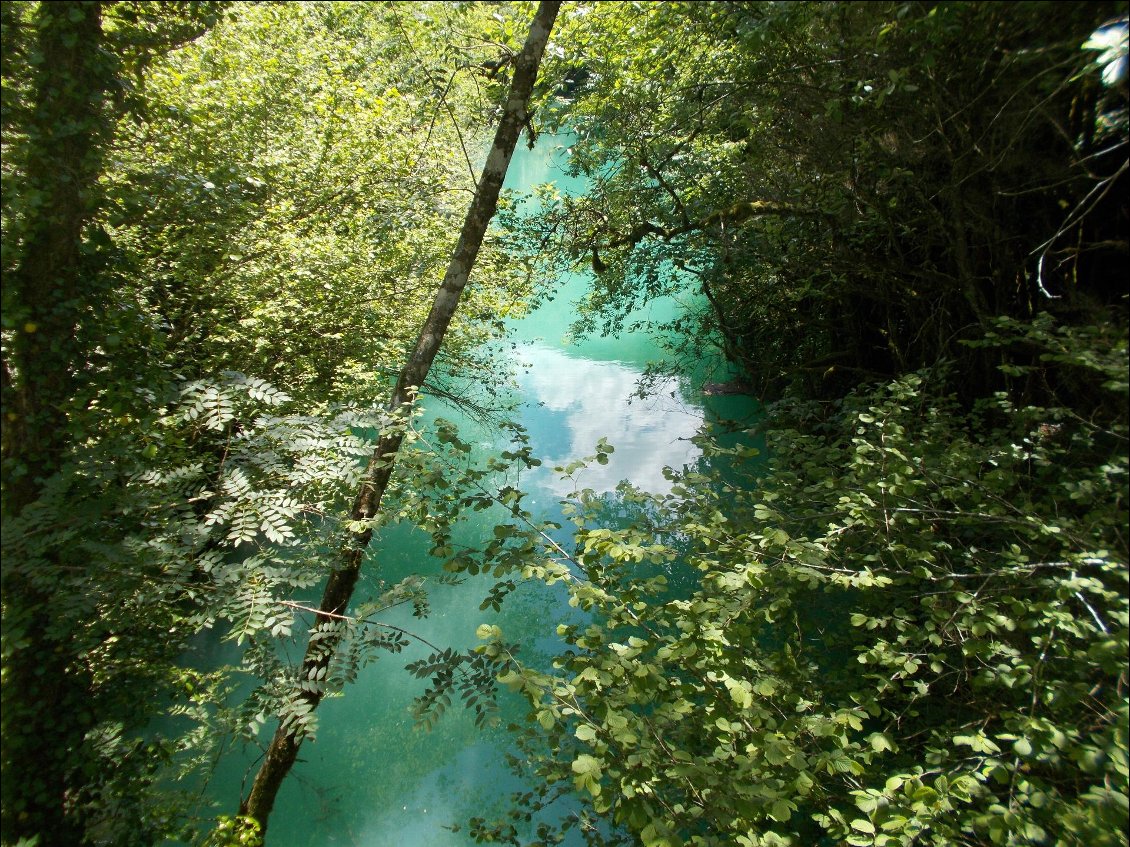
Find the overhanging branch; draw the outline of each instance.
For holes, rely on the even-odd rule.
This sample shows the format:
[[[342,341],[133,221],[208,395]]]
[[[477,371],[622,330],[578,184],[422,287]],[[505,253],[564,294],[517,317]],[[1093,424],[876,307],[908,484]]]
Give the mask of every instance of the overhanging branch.
[[[594,269],[598,274],[608,267],[600,260],[599,251],[626,247],[631,249],[647,238],[652,237],[667,241],[692,232],[709,230],[714,227],[738,224],[751,218],[768,216],[821,218],[830,220],[831,216],[823,211],[767,201],[755,200],[736,204],[695,220],[687,220],[685,210],[682,214],[685,222],[668,228],[647,220],[636,225],[626,234],[613,237],[602,245],[594,243],[592,247]]]

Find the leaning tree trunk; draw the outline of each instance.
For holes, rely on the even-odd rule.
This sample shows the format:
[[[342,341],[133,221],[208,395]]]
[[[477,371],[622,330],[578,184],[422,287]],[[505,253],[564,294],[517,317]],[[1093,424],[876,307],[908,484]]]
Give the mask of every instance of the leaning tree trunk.
[[[515,63],[514,76],[492,146],[445,275],[410,358],[400,374],[387,409],[395,415],[404,411],[414,400],[429,371],[467,283],[489,223],[495,213],[498,198],[521,128],[529,121],[528,106],[540,61],[561,2],[544,0],[539,5],[524,46]],[[241,804],[241,814],[256,819],[264,835],[278,790],[295,761],[302,740],[300,728],[292,724],[278,727],[248,796]],[[371,528],[352,534],[325,588],[316,625],[334,623],[334,615],[344,615],[359,576],[364,555],[372,535]],[[394,431],[382,436],[369,461],[352,514],[353,521],[367,522],[377,514],[404,435]],[[340,641],[341,635],[311,643],[304,657],[299,679],[314,679],[327,666]],[[312,711],[322,699],[321,691],[302,691],[299,695]]]

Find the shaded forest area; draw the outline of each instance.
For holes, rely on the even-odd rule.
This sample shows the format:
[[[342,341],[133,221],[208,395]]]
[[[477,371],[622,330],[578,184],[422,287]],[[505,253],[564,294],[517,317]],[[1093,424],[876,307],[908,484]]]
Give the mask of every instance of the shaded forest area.
[[[417,443],[410,424],[381,412],[442,276],[535,9],[529,3],[3,3],[3,844],[255,843],[260,826],[234,810],[202,810],[176,785],[212,768],[217,750],[283,726],[314,735],[310,693],[348,693],[359,666],[402,645],[370,620],[393,602],[427,603],[424,580],[408,579],[315,630],[287,602],[325,579],[342,539],[403,520],[427,531],[452,573],[495,572],[499,603],[517,578],[564,584],[589,623],[557,628],[564,645],[553,667],[528,667],[507,634],[487,626],[477,650],[433,656],[417,717],[427,724],[449,699],[473,702],[486,722],[495,680],[525,695],[530,706],[515,763],[541,790],[515,798],[509,818],[466,822],[475,840],[509,844],[740,845],[1118,845],[1127,843],[1127,261],[1130,245],[1126,4],[1122,3],[600,2],[563,4],[532,97],[527,133],[570,132],[569,167],[590,182],[582,197],[540,187],[537,212],[506,196],[427,389],[491,415],[506,381],[484,350],[565,271],[588,266],[594,278],[575,330],[616,334],[653,297],[698,295],[674,324],[652,327],[689,368],[705,345],[719,345],[764,408],[765,457],[702,434],[705,455],[728,458],[728,469],[671,471],[672,491],[658,496],[623,486],[615,502],[582,494],[570,504],[574,545],[566,551],[491,474],[537,461],[523,448],[471,467],[457,432]],[[359,522],[349,511],[376,433],[406,435],[384,512]],[[195,634],[214,627],[245,648],[240,669],[199,670],[179,661]],[[506,506],[490,545],[454,551],[449,540],[462,510]],[[280,644],[316,642],[332,629],[336,649],[313,679],[281,660]],[[153,732],[160,715],[182,719],[184,734]],[[567,797],[568,811],[553,825],[542,812]],[[232,701],[235,678],[257,683]]]

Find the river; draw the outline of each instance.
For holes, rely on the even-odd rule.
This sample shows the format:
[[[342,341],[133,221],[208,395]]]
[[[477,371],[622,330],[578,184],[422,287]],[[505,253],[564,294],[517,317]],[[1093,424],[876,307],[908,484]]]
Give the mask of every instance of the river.
[[[417,646],[369,665],[343,696],[325,700],[320,707],[318,739],[303,746],[298,763],[282,787],[270,824],[268,847],[319,847],[324,844],[363,847],[461,847],[472,844],[464,824],[471,817],[501,815],[510,792],[523,788],[506,768],[504,756],[512,744],[505,730],[476,729],[471,715],[454,706],[430,733],[414,729],[409,706],[425,685],[404,671],[405,664],[428,654],[428,648]],[[752,404],[745,398],[709,398],[709,409],[689,381],[672,379],[646,398],[635,396],[645,366],[664,353],[644,331],[574,342],[564,336],[587,282],[583,274],[562,278],[554,298],[512,326],[514,347],[507,346],[520,391],[520,423],[527,429],[534,455],[544,460],[541,468],[522,477],[526,505],[539,518],[558,518],[560,500],[572,493],[575,483],[559,479],[552,467],[590,454],[602,436],[616,448],[607,464],[587,467],[576,482],[599,493],[612,491],[625,477],[644,490],[663,491],[668,484],[661,469],[697,462],[700,453],[690,440],[709,417],[748,415]],[[482,576],[457,586],[435,586],[431,592],[431,617],[419,622],[407,610],[386,620],[418,632],[440,647],[464,648],[474,644],[477,625],[499,624],[508,639],[522,642],[522,659],[536,662],[556,646],[555,624],[578,614],[564,603],[560,592],[538,585],[525,585],[508,597],[499,614],[478,609],[493,580]],[[390,582],[412,573],[439,573],[439,562],[427,555],[427,539],[407,529],[392,529],[379,539],[366,568]],[[584,185],[562,172],[564,147],[545,134],[532,152],[520,144],[508,174],[507,187],[520,191],[551,181],[563,192],[580,192]],[[229,813],[244,781],[255,774],[251,760],[234,755],[218,771],[207,792]],[[460,436],[487,451],[507,449],[509,438],[465,418],[458,411],[431,399],[427,417],[439,415],[460,423]],[[484,511],[460,530],[463,538],[489,537],[496,516]],[[663,319],[682,307],[675,301],[651,303],[651,317]],[[521,718],[525,708],[516,698],[505,702],[503,724]]]

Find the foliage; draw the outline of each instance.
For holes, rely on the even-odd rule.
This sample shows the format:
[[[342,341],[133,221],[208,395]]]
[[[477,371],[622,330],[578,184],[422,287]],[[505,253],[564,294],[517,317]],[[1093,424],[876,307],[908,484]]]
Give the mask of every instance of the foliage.
[[[486,110],[473,74],[463,69],[476,57],[455,51],[454,32],[473,25],[477,15],[470,8],[334,3],[241,5],[228,21],[150,72],[144,113],[121,127],[122,140],[107,178],[107,228],[119,251],[122,294],[139,303],[150,319],[149,340],[173,372],[191,378],[232,368],[257,374],[310,403],[383,396],[417,330],[446,263],[449,233],[464,210]],[[495,328],[480,317],[521,296],[518,280],[487,250],[489,284],[473,294],[466,318],[457,323],[451,350],[456,368],[471,369],[467,351]]]
[[[564,64],[583,65],[587,74],[557,118],[577,135],[570,152],[573,171],[591,180],[583,197],[546,197],[525,238],[556,267],[590,261],[598,276],[578,326],[616,331],[634,305],[663,294],[698,289],[704,297],[697,321],[681,317],[674,345],[687,356],[716,334],[764,401],[794,390],[834,398],[855,385],[931,366],[942,356],[958,362],[969,397],[1001,387],[992,359],[960,342],[977,337],[998,314],[1024,320],[1049,309],[1073,321],[1092,307],[1115,303],[1126,292],[1121,268],[1127,244],[1125,88],[1101,85],[1105,65],[1087,37],[1106,20],[1125,11],[1114,3],[667,3],[579,4],[561,35]]]
[[[21,578],[29,590],[53,596],[47,634],[67,642],[92,682],[86,692],[87,742],[98,765],[86,777],[93,831],[113,825],[114,840],[124,844],[152,813],[118,808],[131,789],[125,777],[135,759],[150,786],[173,749],[167,741],[144,745],[132,736],[151,718],[153,705],[171,696],[173,713],[196,717],[215,730],[204,704],[223,697],[222,678],[177,665],[191,638],[202,630],[221,625],[232,640],[291,633],[292,616],[278,613],[276,597],[317,583],[324,575],[321,510],[331,508],[359,475],[358,458],[372,446],[352,430],[374,424],[370,417],[346,409],[330,420],[272,413],[286,398],[261,382],[232,373],[222,386],[190,385],[141,439],[132,431],[115,432],[109,424],[56,476],[41,498],[5,522],[3,545],[6,579]],[[24,646],[28,620],[17,605],[5,607],[5,657]],[[202,745],[193,752],[207,761],[208,733],[188,736]]]
[[[305,635],[293,597],[324,579],[371,435],[404,426],[371,412],[419,325],[451,244],[447,240],[474,182],[480,136],[499,88],[481,66],[500,49],[498,22],[474,4],[118,4],[4,3],[4,20],[4,768],[3,838],[148,844],[178,829],[182,813],[163,778],[208,767],[233,735],[249,738],[273,715],[315,732],[294,691],[339,689],[377,652],[402,648],[405,635],[359,625],[323,679],[302,679],[280,659],[280,644]],[[482,386],[496,381],[471,348],[501,328],[494,315],[504,304],[519,312],[526,287],[490,244],[479,267],[484,277],[451,334],[452,367]],[[212,627],[244,649],[240,670],[194,668],[184,653],[194,636]],[[407,601],[427,609],[418,579],[379,589],[370,613]],[[146,727],[160,709],[182,722]]]
[[[674,475],[674,491],[663,498],[624,489],[624,495],[648,505],[634,525],[612,530],[591,499],[578,504],[575,566],[548,565],[530,569],[544,579],[568,581],[571,603],[590,613],[586,623],[558,627],[565,644],[551,670],[522,666],[501,679],[529,698],[528,752],[545,790],[514,812],[519,817],[572,785],[586,800],[573,821],[589,843],[690,844],[1124,844],[1127,797],[1127,473],[1124,327],[1096,342],[1064,328],[1022,328],[1054,360],[1065,341],[1078,373],[1120,404],[1118,417],[1103,424],[1061,407],[1018,406],[999,393],[965,411],[945,389],[945,372],[912,374],[829,405],[793,401],[775,406],[765,425],[770,455],[763,474],[750,478],[744,448],[730,448],[736,470]],[[477,823],[483,839],[519,843],[507,823]],[[698,574],[692,591],[672,588],[683,568]],[[1013,326],[991,344],[1016,340]]]
[[[586,800],[563,824],[591,844],[1124,844],[1127,785],[1126,310],[1125,87],[1112,85],[1125,51],[1111,5],[713,3],[580,4],[563,34],[561,63],[584,70],[556,117],[576,135],[571,170],[590,179],[591,191],[577,198],[542,188],[539,213],[515,223],[551,271],[590,262],[596,279],[577,327],[616,333],[640,302],[695,287],[705,298],[699,324],[681,317],[673,335],[692,356],[715,332],[761,398],[784,397],[764,422],[770,463],[762,470],[740,449],[703,448],[733,470],[675,475],[666,498],[621,489],[640,516],[623,527],[597,499],[579,501],[575,556],[527,568],[547,583],[565,582],[587,622],[558,627],[565,644],[551,668],[515,667],[501,678],[530,699],[524,767],[543,790],[517,797],[510,820],[472,822],[479,839],[519,844],[517,825],[574,792]],[[558,843],[565,833],[542,827],[534,844]]]
[[[125,843],[149,843],[157,833],[175,831],[185,811],[161,780],[192,780],[212,767],[218,753],[238,739],[253,743],[264,724],[276,718],[303,738],[315,738],[318,724],[302,693],[340,694],[366,663],[386,653],[398,653],[419,635],[381,620],[387,610],[411,603],[418,618],[428,615],[426,582],[413,575],[359,600],[351,616],[309,625],[301,619],[316,610],[292,599],[321,585],[349,527],[342,517],[374,445],[370,435],[406,425],[348,406],[322,417],[287,412],[295,401],[263,381],[230,371],[221,382],[187,382],[142,436],[105,425],[37,501],[4,523],[3,552],[8,577],[24,576],[31,588],[56,594],[49,632],[67,640],[92,679],[86,702],[92,771],[84,780],[83,802],[88,838]],[[485,508],[510,496],[511,484],[492,492],[512,463],[534,464],[527,447],[479,465],[466,464],[467,445],[441,420],[434,446],[410,423],[402,476],[390,496],[389,509],[370,529],[407,521],[432,533],[437,551],[448,548],[464,503]],[[436,648],[436,657],[409,669],[433,685],[422,697],[419,715],[424,722],[437,720],[445,704],[429,696],[454,683],[485,724],[496,719],[492,690],[499,664],[482,651],[460,654]],[[242,648],[236,667],[195,667],[191,660],[193,639],[209,629]],[[342,642],[316,677],[304,678],[283,657],[282,646],[323,641],[332,637]],[[5,611],[5,651],[22,649],[27,620],[14,606]],[[495,550],[466,552],[500,573],[516,557],[511,545],[499,544]],[[149,726],[144,744],[137,736],[163,700],[166,717],[188,721]],[[435,578],[438,583],[458,581],[455,574]],[[87,575],[91,570],[108,576],[94,582]],[[207,837],[225,838],[223,825]]]
[[[240,816],[233,817],[221,816],[215,830],[204,843],[204,847],[260,847],[262,840],[259,834],[260,827],[254,819]]]
[[[112,134],[112,122],[128,101],[123,75],[209,25],[218,5],[123,4],[121,19],[102,14],[101,4],[64,2],[49,4],[15,3],[4,7],[3,287],[3,505],[6,548],[12,539],[11,525],[42,500],[68,487],[69,449],[75,437],[82,441],[83,382],[99,339],[86,332],[94,316],[114,313],[99,271],[102,243],[86,230],[98,202],[95,187]],[[141,743],[118,744],[117,716],[130,708],[124,691],[101,698],[85,632],[73,639],[66,612],[86,601],[78,576],[88,565],[34,539],[33,563],[5,555],[3,563],[3,770],[0,824],[5,841],[36,837],[52,843],[75,843],[117,820],[136,820],[135,832],[149,833],[150,815],[134,813],[135,789],[143,789],[160,751]],[[45,523],[66,528],[97,514],[107,503],[98,499],[67,503]],[[155,673],[144,666],[134,673],[139,693],[146,692]],[[107,627],[104,655],[118,653],[113,630]],[[107,759],[120,759],[119,769],[108,772],[100,766]],[[163,644],[157,642],[152,653],[162,657]]]
[[[1126,804],[1126,563],[1125,32],[1116,4],[577,3],[567,8],[535,123],[574,130],[573,165],[595,188],[578,199],[543,191],[541,214],[490,236],[448,344],[447,378],[495,386],[498,370],[477,346],[523,310],[534,265],[590,262],[598,276],[581,327],[619,329],[634,303],[694,285],[705,307],[674,327],[684,353],[717,337],[767,398],[793,389],[837,403],[786,402],[768,420],[771,464],[763,471],[740,449],[703,448],[734,460],[734,474],[681,474],[667,498],[624,490],[618,504],[638,517],[622,528],[594,498],[579,501],[575,554],[526,511],[519,473],[539,464],[521,434],[503,455],[475,465],[455,428],[372,413],[421,322],[479,167],[481,137],[509,74],[518,30],[498,4],[102,3],[3,3],[3,836],[5,842],[149,844],[181,830],[186,818],[170,776],[190,784],[234,738],[254,742],[268,723],[314,737],[313,697],[340,693],[365,663],[419,638],[383,617],[394,605],[429,611],[423,578],[382,585],[345,613],[309,621],[301,596],[322,582],[346,538],[404,520],[429,533],[451,581],[492,573],[482,609],[498,609],[523,576],[564,584],[589,621],[559,629],[566,645],[555,669],[524,667],[496,627],[464,654],[438,645],[409,671],[428,682],[415,715],[428,726],[458,699],[486,726],[499,718],[490,690],[497,675],[530,698],[529,758],[546,790],[520,798],[515,820],[572,791],[586,800],[566,823],[594,843],[1120,843]],[[408,440],[384,514],[362,522],[343,519],[376,435]],[[210,629],[239,648],[236,667],[194,667],[189,645]],[[240,818],[221,818],[205,844],[255,843],[262,834]],[[490,538],[457,542],[460,515],[487,509],[498,515]],[[309,673],[284,661],[285,647],[334,645]],[[513,821],[475,822],[477,838],[517,842]]]

